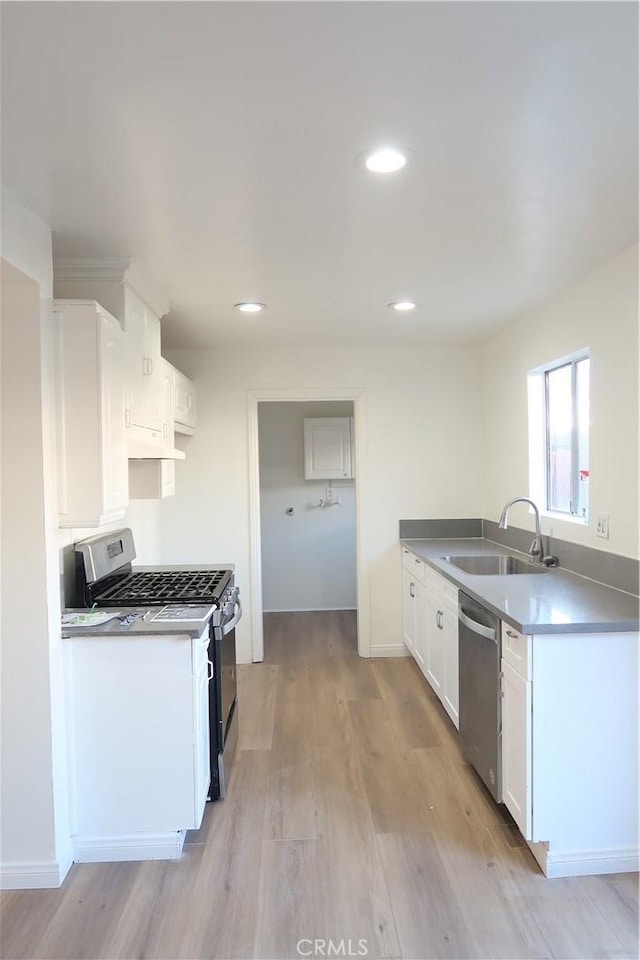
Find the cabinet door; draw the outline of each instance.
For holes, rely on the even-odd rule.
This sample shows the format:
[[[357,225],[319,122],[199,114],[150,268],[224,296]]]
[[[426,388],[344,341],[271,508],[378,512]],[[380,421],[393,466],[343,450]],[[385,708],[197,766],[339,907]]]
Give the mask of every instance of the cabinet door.
[[[415,582],[415,623],[414,646],[414,656],[424,674],[426,670],[427,642],[428,610],[428,594],[426,588],[418,581]]]
[[[112,515],[124,510],[128,504],[128,475],[127,444],[125,422],[125,378],[123,364],[123,336],[119,326],[103,317],[99,322],[100,350],[99,368],[100,372],[101,429],[100,434],[103,492],[103,514]]]
[[[161,366],[162,388],[162,440],[163,446],[173,448],[174,444],[175,388],[175,375],[172,366],[162,357],[160,361]]]
[[[502,659],[502,757],[503,799],[525,839],[532,839],[532,797],[531,792],[532,778],[531,755],[531,683],[518,674],[506,661]]]
[[[416,585],[415,580],[408,571],[403,569],[402,575],[403,591],[403,635],[404,643],[413,655],[415,648],[416,616]]]
[[[125,404],[124,339],[120,324],[93,301],[56,301],[55,317],[58,339],[58,372],[58,523],[60,527],[75,528],[99,526],[118,520],[124,516],[128,503],[128,483],[126,433],[124,414]]]
[[[352,477],[351,434],[351,418],[304,418],[305,479],[344,479]]]
[[[196,426],[196,405],[195,386],[192,381],[179,371],[174,368],[175,395],[175,422],[177,431],[193,434]]]
[[[129,287],[125,286],[124,299],[125,328],[128,362],[128,382],[127,386],[128,406],[128,418],[131,426],[146,428],[160,433],[162,426],[162,375],[160,367],[160,322],[138,296]]]
[[[203,783],[195,783],[196,761],[201,780],[204,775],[204,739],[208,745],[206,714],[206,647],[196,670],[191,641],[180,635],[119,636],[117,640],[98,634],[89,641],[84,637],[67,641],[71,646],[68,676],[72,779],[79,837],[113,839],[116,845],[133,834],[152,834],[198,828],[201,824]]]
[[[458,619],[455,613],[443,605],[441,621],[443,625],[442,633],[443,639],[443,670],[444,674],[443,689],[443,704],[455,727],[459,729],[459,684],[458,661]]]
[[[431,592],[427,590],[426,662],[426,675],[427,679],[438,696],[442,701],[443,697],[442,693],[444,670],[444,648],[442,604],[438,603],[438,598]]]
[[[144,303],[125,285],[124,294],[124,325],[128,365],[126,390],[128,419],[131,425],[138,426],[145,426],[145,408],[144,393],[145,389],[144,336]]]
[[[144,356],[146,365],[144,374],[145,386],[146,426],[154,430],[162,429],[164,400],[162,359],[161,354],[161,327],[159,318],[151,311],[149,307],[145,306],[144,319]],[[173,396],[169,401],[173,406]]]

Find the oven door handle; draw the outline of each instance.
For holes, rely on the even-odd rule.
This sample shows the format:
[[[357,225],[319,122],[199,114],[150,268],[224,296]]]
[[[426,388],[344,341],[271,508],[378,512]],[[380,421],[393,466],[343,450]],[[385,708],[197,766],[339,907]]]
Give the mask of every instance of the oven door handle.
[[[236,612],[231,620],[221,626],[221,630],[223,637],[233,630],[242,617],[242,606],[239,599],[235,600]]]

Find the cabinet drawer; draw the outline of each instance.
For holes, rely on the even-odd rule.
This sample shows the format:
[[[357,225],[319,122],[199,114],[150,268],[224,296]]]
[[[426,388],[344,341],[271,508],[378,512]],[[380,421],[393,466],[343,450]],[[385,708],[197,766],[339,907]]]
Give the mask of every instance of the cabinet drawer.
[[[425,563],[410,550],[403,546],[402,548],[402,557],[403,567],[412,574],[412,576],[425,586],[427,585],[427,568]]]
[[[530,646],[527,636],[522,634],[509,624],[502,622],[502,656],[518,674],[526,680],[532,680],[531,644]]]

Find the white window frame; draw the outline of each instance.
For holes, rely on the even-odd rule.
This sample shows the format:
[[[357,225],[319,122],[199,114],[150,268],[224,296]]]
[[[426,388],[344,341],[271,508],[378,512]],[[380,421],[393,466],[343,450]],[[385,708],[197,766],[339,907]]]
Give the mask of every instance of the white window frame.
[[[589,348],[584,348],[528,371],[529,450],[529,494],[536,503],[543,504],[541,514],[574,523],[587,525],[589,521],[589,505],[587,501],[587,515],[551,509],[549,505],[550,461],[550,451],[548,431],[548,401],[547,374],[555,370],[567,366],[572,366],[572,393],[574,410],[576,401],[576,365],[581,361],[590,358]],[[571,495],[572,510],[577,507],[579,484],[578,441],[577,422],[572,429],[572,462]]]

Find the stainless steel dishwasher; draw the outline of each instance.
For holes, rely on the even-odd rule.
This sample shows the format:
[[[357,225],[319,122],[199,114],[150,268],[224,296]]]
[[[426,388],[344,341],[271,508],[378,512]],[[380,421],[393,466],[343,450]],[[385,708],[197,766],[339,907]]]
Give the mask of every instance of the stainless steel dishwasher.
[[[502,802],[501,749],[501,707],[500,674],[501,643],[500,620],[473,599],[460,591],[458,615],[459,625],[459,730],[464,756],[474,767],[497,802]]]

